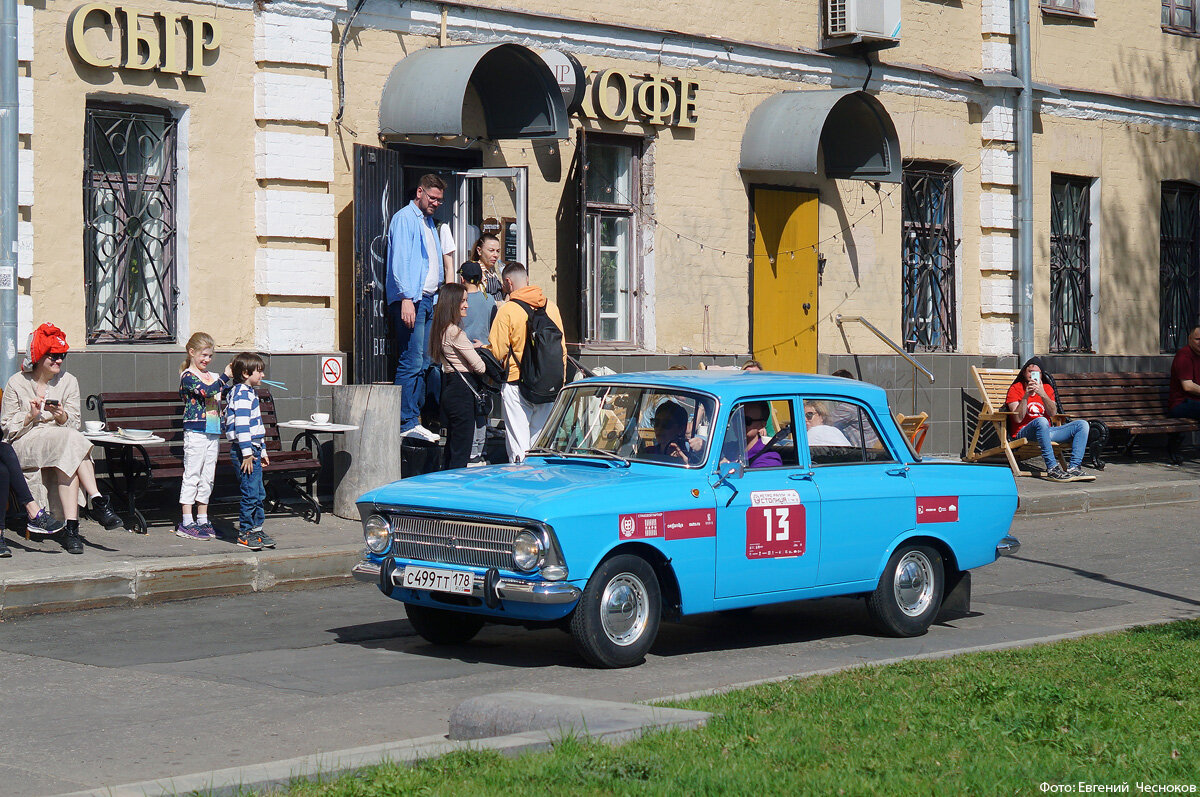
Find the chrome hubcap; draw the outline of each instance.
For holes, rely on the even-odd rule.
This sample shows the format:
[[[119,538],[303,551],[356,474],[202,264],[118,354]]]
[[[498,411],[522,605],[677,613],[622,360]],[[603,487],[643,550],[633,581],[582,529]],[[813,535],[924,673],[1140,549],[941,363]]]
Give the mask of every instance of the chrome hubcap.
[[[933,598],[934,580],[933,567],[927,556],[918,551],[910,551],[902,557],[896,567],[894,581],[894,592],[896,603],[903,613],[908,616],[918,616],[928,609]]]
[[[600,604],[601,622],[606,637],[616,645],[625,646],[632,644],[640,638],[647,625],[649,600],[645,585],[640,579],[629,573],[621,573],[614,577],[605,587]]]

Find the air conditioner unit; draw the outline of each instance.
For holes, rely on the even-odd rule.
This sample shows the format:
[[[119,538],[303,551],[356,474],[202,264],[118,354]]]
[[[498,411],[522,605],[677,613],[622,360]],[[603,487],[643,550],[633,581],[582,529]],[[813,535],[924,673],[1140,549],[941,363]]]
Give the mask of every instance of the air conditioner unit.
[[[901,0],[825,0],[826,33],[830,39],[852,37],[861,42],[899,42],[901,26]]]

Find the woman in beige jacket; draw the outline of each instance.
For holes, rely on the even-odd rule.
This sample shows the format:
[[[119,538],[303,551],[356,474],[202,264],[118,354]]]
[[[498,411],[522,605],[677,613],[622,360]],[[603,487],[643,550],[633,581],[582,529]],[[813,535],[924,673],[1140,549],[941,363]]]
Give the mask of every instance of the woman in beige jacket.
[[[81,486],[90,500],[89,516],[110,530],[125,525],[111,507],[109,500],[100,494],[91,457],[91,443],[80,432],[80,394],[78,380],[62,369],[69,347],[61,330],[51,324],[43,324],[32,335],[26,367],[7,382],[0,407],[0,424],[3,428],[5,441],[11,444],[24,467],[41,468],[48,484],[56,485],[66,522],[63,545],[70,553],[81,553],[83,548],[78,532],[78,493]]]
[[[473,344],[461,327],[462,320],[467,314],[469,307],[466,290],[461,284],[445,284],[439,290],[432,320],[430,338],[430,357],[442,367],[442,388],[440,400],[442,419],[447,431],[447,441],[445,451],[445,467],[449,469],[465,467],[468,462],[476,424],[476,398],[486,395],[475,375],[484,373],[485,367]]]

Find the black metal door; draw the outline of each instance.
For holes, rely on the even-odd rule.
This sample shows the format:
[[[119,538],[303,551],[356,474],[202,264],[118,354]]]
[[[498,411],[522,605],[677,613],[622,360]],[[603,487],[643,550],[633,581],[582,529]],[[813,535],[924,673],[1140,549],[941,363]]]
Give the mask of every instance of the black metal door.
[[[355,384],[391,383],[394,375],[396,352],[395,338],[390,329],[384,283],[387,272],[387,231],[391,217],[407,200],[403,193],[403,170],[401,156],[393,150],[354,144],[355,334],[351,377]]]

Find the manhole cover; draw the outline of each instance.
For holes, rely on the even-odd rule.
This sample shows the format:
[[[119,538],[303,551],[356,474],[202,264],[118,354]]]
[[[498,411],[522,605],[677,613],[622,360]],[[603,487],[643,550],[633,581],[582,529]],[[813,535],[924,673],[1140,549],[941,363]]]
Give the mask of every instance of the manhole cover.
[[[1096,598],[1092,597],[1036,591],[1015,591],[982,596],[976,596],[974,600],[983,603],[1074,613],[1128,604],[1129,601]]]

